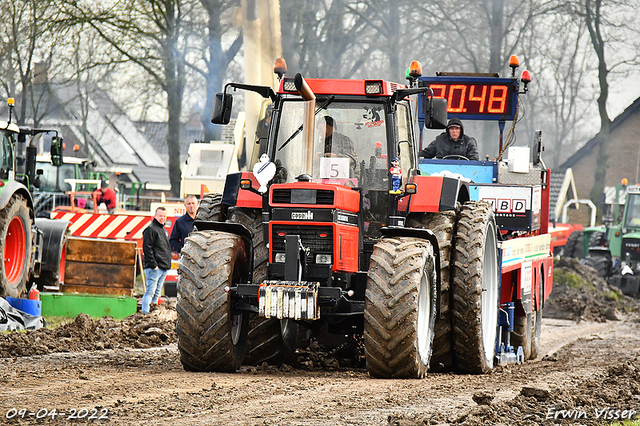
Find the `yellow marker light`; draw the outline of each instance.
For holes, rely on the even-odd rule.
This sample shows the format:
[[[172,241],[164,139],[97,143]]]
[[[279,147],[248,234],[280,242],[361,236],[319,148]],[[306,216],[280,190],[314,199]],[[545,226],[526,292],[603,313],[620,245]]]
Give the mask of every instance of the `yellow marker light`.
[[[519,58],[515,55],[510,56],[509,65],[511,67],[517,67],[520,65],[519,60]]]
[[[419,78],[422,74],[422,67],[420,62],[416,60],[413,60],[410,65],[409,76],[413,78]]]
[[[250,179],[241,179],[240,184],[240,188],[243,189],[249,189],[252,187],[252,183]]]
[[[9,105],[7,106],[13,107],[15,104],[15,99],[13,98],[8,98],[7,104]]]
[[[416,184],[412,183],[409,183],[405,185],[405,193],[408,194],[414,194],[417,192],[417,188]]]
[[[281,57],[276,59],[274,66],[274,73],[278,75],[280,79],[287,71],[287,66],[286,62],[284,58]]]

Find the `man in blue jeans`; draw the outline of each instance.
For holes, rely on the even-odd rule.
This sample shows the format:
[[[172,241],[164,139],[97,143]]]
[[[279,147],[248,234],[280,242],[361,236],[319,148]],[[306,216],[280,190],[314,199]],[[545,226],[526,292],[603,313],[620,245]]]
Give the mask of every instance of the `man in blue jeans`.
[[[165,207],[158,207],[155,212],[155,216],[151,223],[143,232],[143,245],[144,269],[146,280],[146,290],[142,300],[142,312],[145,314],[149,313],[151,303],[157,304],[167,272],[171,267],[171,250],[169,242],[168,234],[164,227],[167,217],[167,213]]]

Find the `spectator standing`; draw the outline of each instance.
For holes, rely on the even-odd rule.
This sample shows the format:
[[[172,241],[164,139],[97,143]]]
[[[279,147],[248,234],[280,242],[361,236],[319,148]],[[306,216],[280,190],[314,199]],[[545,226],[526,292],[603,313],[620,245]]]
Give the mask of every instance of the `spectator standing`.
[[[193,229],[195,219],[199,204],[195,195],[188,195],[185,199],[184,204],[186,209],[186,213],[175,221],[169,240],[172,250],[180,254],[184,244],[185,238],[190,234]]]
[[[155,212],[155,216],[151,223],[143,232],[143,244],[144,270],[146,281],[146,289],[142,301],[142,312],[145,314],[149,313],[151,303],[157,304],[166,275],[171,266],[171,250],[167,232],[164,227],[167,217],[167,213],[165,207],[158,207]]]

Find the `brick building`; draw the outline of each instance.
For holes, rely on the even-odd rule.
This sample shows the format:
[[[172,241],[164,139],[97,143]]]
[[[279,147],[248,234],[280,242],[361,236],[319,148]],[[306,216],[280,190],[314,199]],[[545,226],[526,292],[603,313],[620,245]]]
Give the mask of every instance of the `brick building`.
[[[612,121],[610,130],[609,149],[609,156],[605,181],[605,186],[614,186],[624,178],[628,179],[629,183],[634,183],[639,180],[640,164],[640,97],[622,113]],[[588,198],[594,183],[594,177],[596,166],[598,162],[598,141],[597,136],[589,141],[571,157],[560,166],[560,170],[564,171],[571,167],[574,176],[577,194],[581,198]],[[569,215],[569,222],[587,225],[589,221],[589,208],[581,208],[577,210],[571,209]],[[600,200],[592,200],[597,204]]]

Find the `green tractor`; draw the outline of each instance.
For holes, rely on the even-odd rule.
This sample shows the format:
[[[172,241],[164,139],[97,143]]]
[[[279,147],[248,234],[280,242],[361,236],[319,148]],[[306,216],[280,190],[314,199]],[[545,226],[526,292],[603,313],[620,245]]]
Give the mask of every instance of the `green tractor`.
[[[585,263],[597,270],[599,275],[607,279],[608,283],[617,287],[625,294],[637,297],[640,284],[640,185],[627,185],[626,180],[616,186],[609,195],[614,197],[606,202],[603,218],[604,225],[585,229],[584,239],[588,244],[585,251],[586,255]],[[624,202],[624,208],[620,216],[620,207]],[[620,199],[625,200],[621,204]]]
[[[9,102],[9,122],[0,121],[0,251],[4,257],[0,265],[0,297],[19,297],[26,292],[28,283],[36,282],[41,289],[46,285],[57,286],[64,278],[64,264],[69,222],[35,218],[32,191],[39,174],[36,168],[36,159],[37,149],[34,136],[45,134],[55,134],[51,139],[51,156],[53,164],[62,165],[62,138],[58,137],[56,130],[19,127],[11,121],[11,113],[14,103],[10,97]]]

